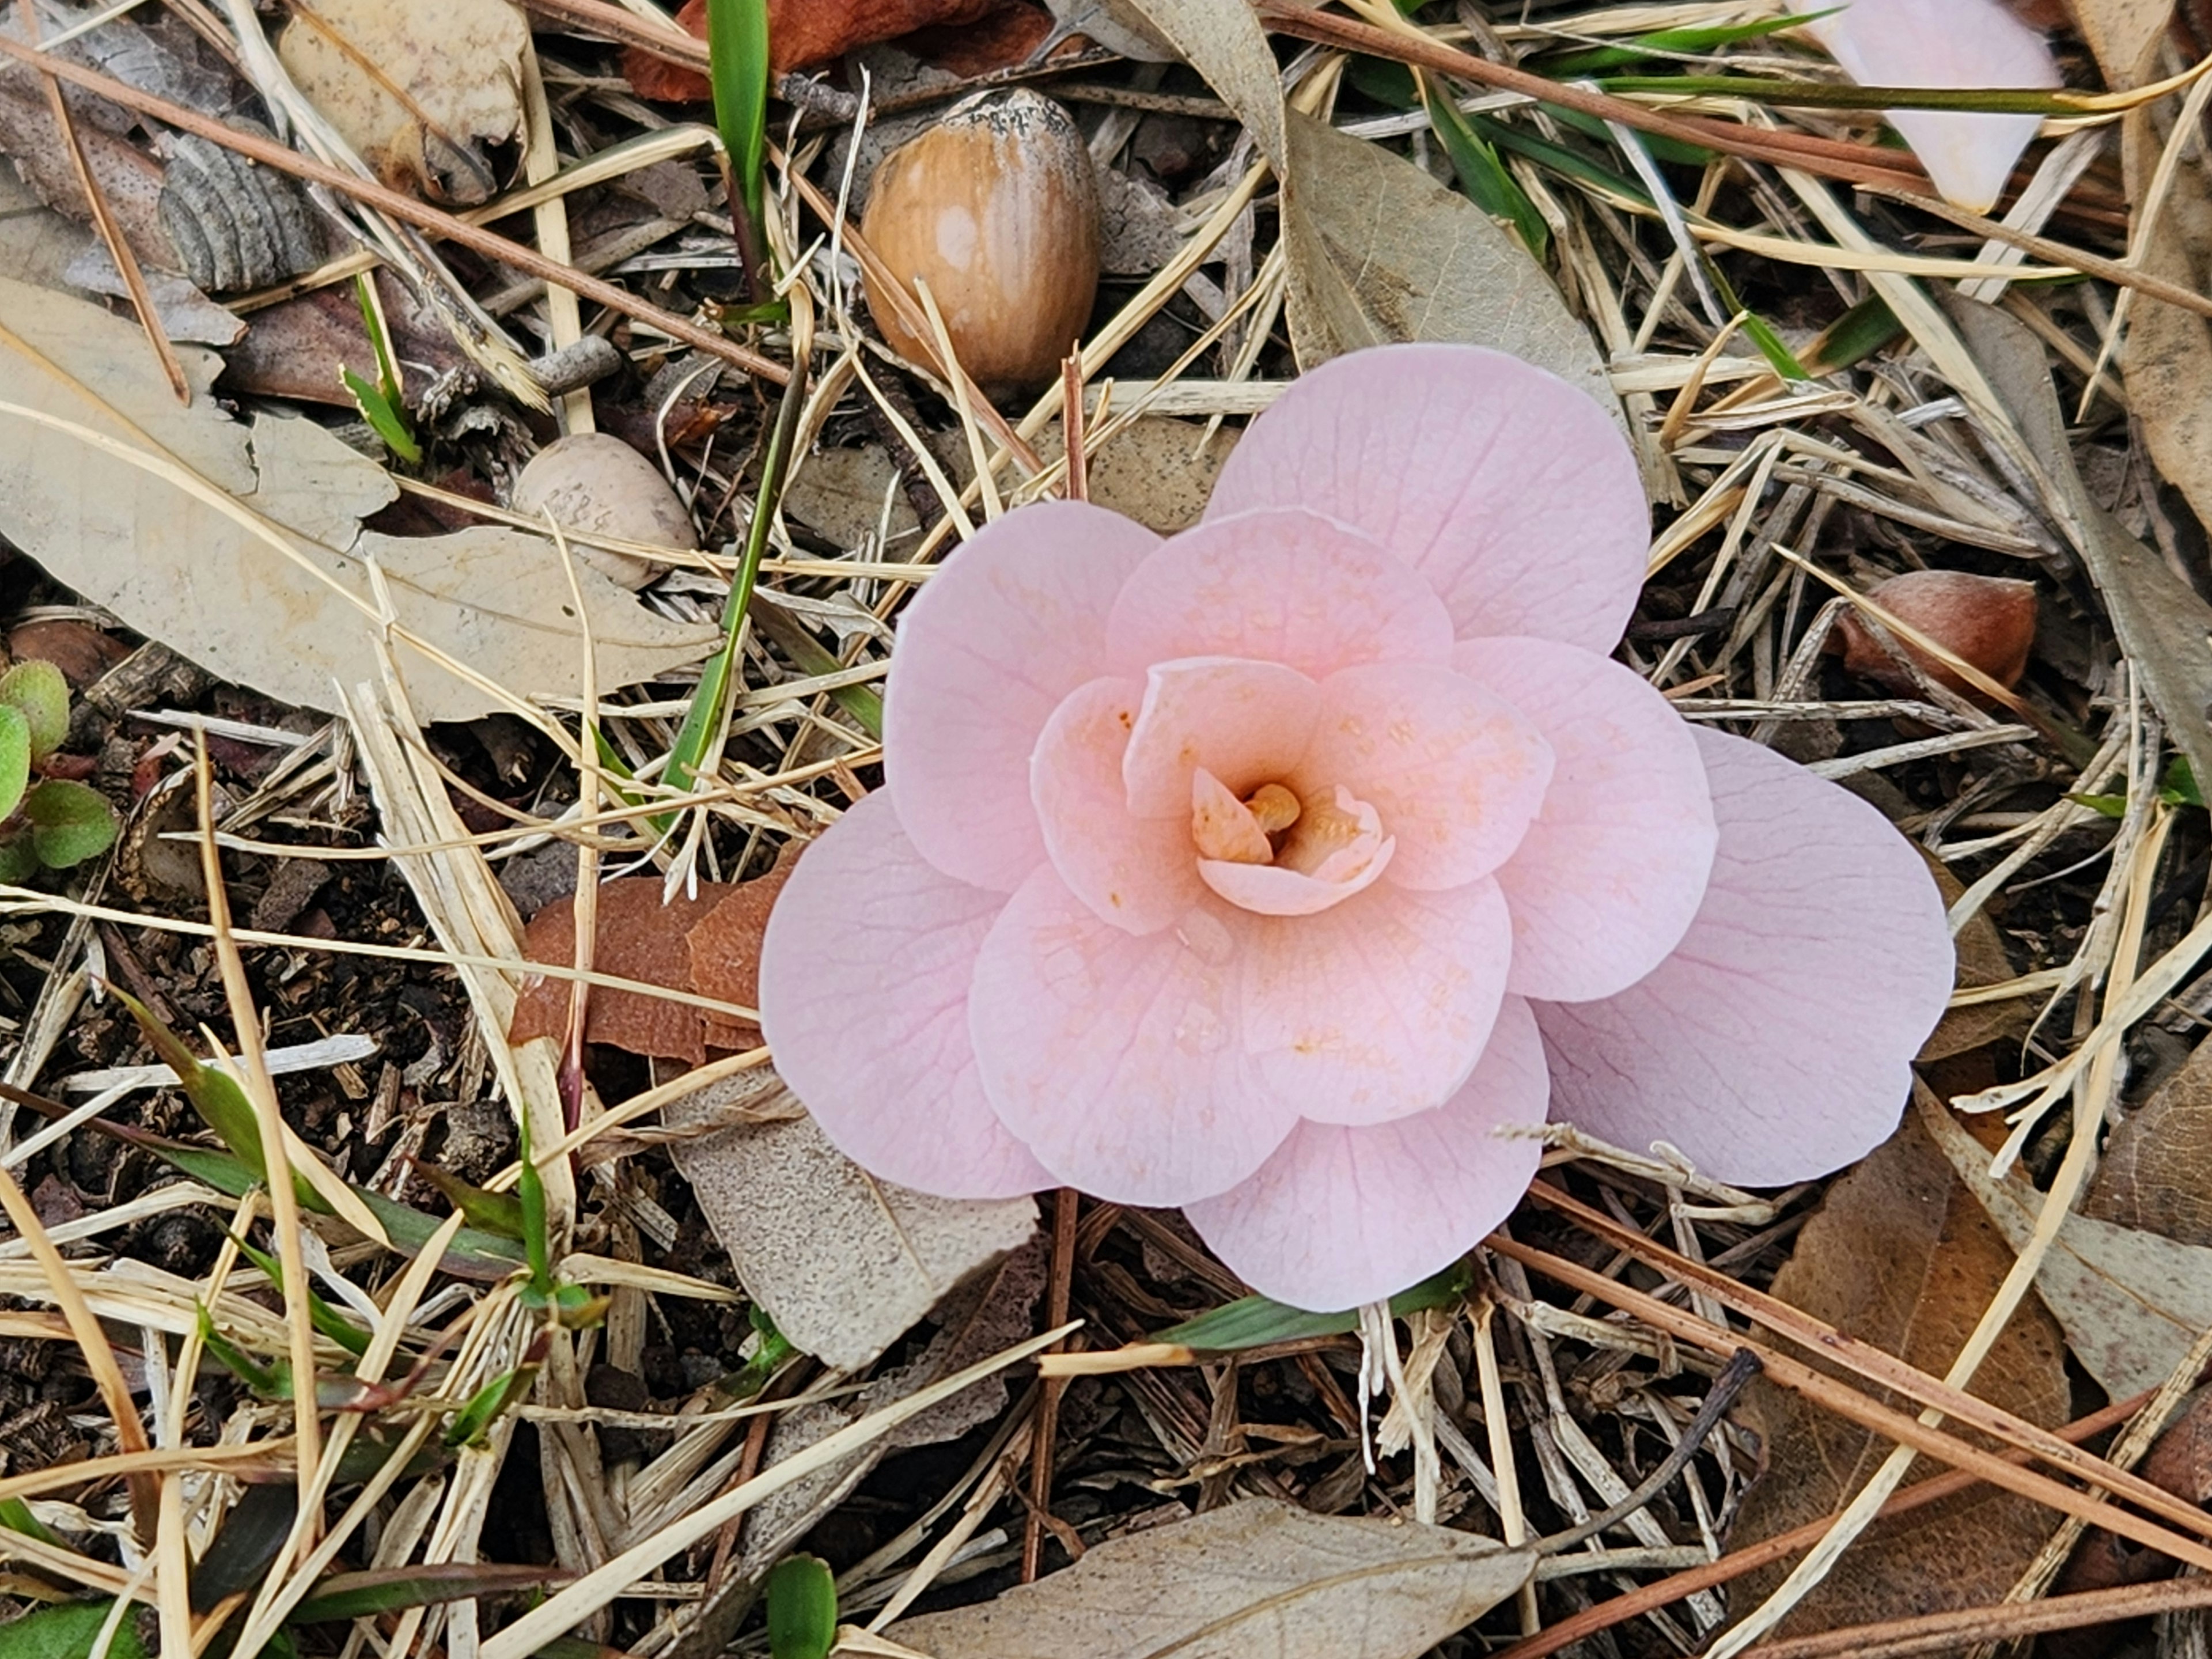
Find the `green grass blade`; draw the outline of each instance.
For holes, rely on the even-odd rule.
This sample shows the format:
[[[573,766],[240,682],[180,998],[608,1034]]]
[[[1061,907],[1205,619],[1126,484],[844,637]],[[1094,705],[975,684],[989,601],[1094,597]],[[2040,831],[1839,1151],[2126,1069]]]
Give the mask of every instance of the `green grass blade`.
[[[1440,140],[1468,198],[1490,216],[1508,220],[1528,252],[1540,264],[1547,256],[1549,231],[1541,216],[1492,147],[1471,127],[1462,112],[1425,77],[1421,82],[1425,105],[1433,131]]]
[[[1779,107],[1815,107],[1885,111],[1895,109],[2014,113],[2078,118],[2086,112],[2081,100],[2046,90],[2030,88],[1942,88],[1857,86],[1774,78],[1721,75],[1717,76],[1640,76],[1606,77],[1595,83],[1607,93],[1653,92],[1733,98]]]
[[[1261,1296],[1251,1296],[1156,1334],[1152,1340],[1206,1352],[1233,1352],[1288,1340],[1349,1333],[1358,1328],[1358,1310],[1318,1313],[1300,1310]],[[1463,1263],[1456,1263],[1390,1299],[1393,1316],[1449,1305],[1464,1295],[1473,1279]]]
[[[717,124],[732,170],[733,222],[755,301],[766,300],[774,286],[768,260],[764,217],[765,134],[769,76],[768,0],[707,0],[709,76]]]
[[[1812,13],[1790,13],[1745,23],[1665,30],[1635,36],[1610,46],[1587,48],[1543,61],[1543,72],[1559,78],[1584,76],[1654,55],[1707,53],[1721,46],[1801,27],[1842,10],[1840,7]]]

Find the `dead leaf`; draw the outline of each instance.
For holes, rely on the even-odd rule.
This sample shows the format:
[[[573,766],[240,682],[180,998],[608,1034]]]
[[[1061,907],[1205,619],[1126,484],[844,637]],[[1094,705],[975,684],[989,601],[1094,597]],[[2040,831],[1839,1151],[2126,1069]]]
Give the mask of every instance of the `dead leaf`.
[[[2200,1042],[2183,1066],[2113,1131],[2081,1212],[2091,1218],[2155,1233],[2185,1244],[2212,1248],[2212,1042]]]
[[[1088,499],[1162,534],[1171,534],[1194,525],[1202,515],[1220,471],[1241,434],[1226,428],[1208,437],[1204,422],[1165,416],[1143,416],[1115,434],[1091,457],[1088,475]],[[1056,420],[1039,436],[1038,453],[1048,463],[1063,452],[1065,440]]]
[[[1098,46],[1137,62],[1174,62],[1178,55],[1174,46],[1147,23],[1139,5],[1130,0],[1045,0],[1055,21],[1051,39],[1055,41],[1079,34]]]
[[[1313,1515],[1293,1504],[1263,1499],[1237,1503],[1187,1521],[1156,1527],[1096,1546],[1070,1568],[981,1605],[895,1621],[886,1638],[942,1659],[1413,1659],[1516,1592],[1533,1570],[1533,1557],[1471,1534],[1399,1522]]]
[[[291,20],[277,40],[277,54],[300,89],[387,185],[463,206],[488,200],[500,182],[485,148],[514,140],[522,124],[521,64],[530,40],[525,15],[508,0],[290,0]]]
[[[778,75],[834,59],[857,47],[896,38],[932,26],[973,23],[992,10],[995,0],[769,0],[768,10],[772,72]],[[635,47],[623,54],[623,74],[640,96],[665,101],[693,102],[711,99],[711,89],[704,76]],[[697,38],[706,38],[706,0],[686,0],[672,20]]]
[[[1783,1299],[1935,1375],[1946,1371],[2008,1272],[2014,1255],[1917,1120],[1909,1116],[1896,1134],[1832,1186],[1771,1288]],[[1780,1628],[1784,1636],[1998,1601],[2048,1535],[2050,1516],[2031,1501],[1983,1488],[1872,1527]],[[1767,1469],[1748,1493],[1729,1541],[1737,1549],[1829,1515],[1858,1489],[1892,1449],[1889,1442],[1760,1381],[1746,1395],[1745,1411],[1765,1437]],[[1975,1394],[2043,1426],[2066,1418],[2069,1400],[2062,1335],[2049,1314],[2030,1302],[2016,1313],[1976,1374]],[[1733,1607],[1758,1606],[1789,1569],[1784,1561],[1731,1585]]]
[[[1245,0],[1076,0],[1064,5],[1054,0],[1054,9],[1069,29],[1123,19],[1155,36],[1179,54],[1233,111],[1261,151],[1281,176],[1289,161],[1279,74],[1264,30]]]
[[[2124,1398],[2164,1382],[2212,1319],[2212,1249],[2075,1213],[2066,1216],[2037,1276],[2037,1293],[2065,1332],[2068,1344],[2082,1367],[2114,1398]],[[2013,1249],[2023,1249],[2033,1231],[2044,1195],[2018,1177],[1990,1176],[1988,1152],[1917,1085],[1918,1115]]]
[[[1926,1064],[1968,1053],[1996,1042],[2020,1039],[2032,1025],[2037,1006],[2032,999],[2011,999],[2005,1001],[1969,1005],[1948,1010],[1921,1049],[1917,1061]],[[2014,972],[2001,933],[1985,908],[1977,910],[1956,938],[1956,988],[1963,989],[2000,983],[2013,977]],[[1926,859],[1947,908],[1964,896],[1964,887],[1947,866],[1931,856]]]
[[[1036,1211],[1030,1198],[988,1201],[940,1199],[878,1182],[836,1151],[811,1118],[801,1116],[741,1126],[672,1146],[673,1156],[746,1287],[796,1346],[845,1370],[869,1364],[970,1275],[1019,1247],[1034,1231]],[[664,1116],[672,1126],[712,1120],[734,1102],[758,1108],[788,1094],[772,1072],[761,1070],[720,1082],[669,1106]]]
[[[789,855],[766,876],[739,884],[699,882],[695,891],[665,901],[659,877],[619,878],[598,888],[593,970],[750,1006],[755,1006],[761,936],[775,900],[790,871]],[[759,1028],[697,1007],[635,992],[599,987],[588,998],[585,1039],[643,1055],[702,1064],[710,1050],[737,1051],[759,1045]],[[568,1027],[571,981],[539,977],[520,993],[508,1033],[510,1043],[563,1036]],[[523,950],[531,961],[564,964],[574,963],[574,895],[549,902],[526,926]]]
[[[2086,488],[2073,458],[2043,344],[2018,320],[1991,307],[1960,299],[1947,307],[1967,346],[2035,458],[2057,498],[2050,504],[2074,521],[2067,527],[2103,599],[2122,649],[2197,777],[2212,777],[2212,608],[2152,549],[2129,535]],[[2212,490],[2212,335],[2203,318],[2189,321],[2203,336],[2203,356],[2167,363],[2163,374],[2183,381],[2191,396],[2203,394],[2202,447],[2191,447],[2197,459],[2178,458],[2184,470],[2177,473],[2153,444],[2153,452],[2169,481]],[[2140,308],[2130,339],[2130,388],[2138,361],[2145,307]],[[2212,493],[2197,504],[2212,525]]]
[[[1592,337],[1571,314],[1547,275],[1511,236],[1475,204],[1389,151],[1294,112],[1289,112],[1290,171],[1285,189],[1284,238],[1292,279],[1289,326],[1301,368],[1362,347],[1401,341],[1451,342],[1493,347],[1556,374],[1618,414],[1618,404]]]
[[[112,454],[88,436],[7,413],[0,459],[0,531],[61,582],[216,674],[298,707],[331,709],[334,687],[379,678],[377,608],[365,561],[381,568],[400,626],[520,696],[576,694],[583,641],[555,550],[542,539],[488,526],[437,538],[403,538],[363,530],[361,521],[398,495],[385,471],[310,422],[263,414],[249,424],[233,420],[204,392],[222,365],[210,352],[179,348],[198,396],[189,409],[179,406],[137,325],[80,300],[0,278],[0,401],[88,429],[126,452]],[[650,678],[703,655],[716,631],[661,619],[596,572],[580,570],[601,690]],[[404,640],[396,643],[417,712],[426,721],[466,720],[500,706],[489,693],[437,667]],[[127,454],[184,471],[205,494],[126,459]],[[296,563],[267,538],[296,550]]]

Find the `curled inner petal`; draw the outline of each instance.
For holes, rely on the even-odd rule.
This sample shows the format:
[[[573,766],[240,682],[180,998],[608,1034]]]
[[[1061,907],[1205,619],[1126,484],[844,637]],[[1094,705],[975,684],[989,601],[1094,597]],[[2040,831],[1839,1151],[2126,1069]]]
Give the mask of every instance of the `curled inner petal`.
[[[1376,811],[1339,787],[1332,801],[1317,797],[1303,809],[1273,863],[1263,858],[1233,859],[1211,853],[1200,841],[1199,874],[1215,892],[1243,909],[1270,915],[1308,915],[1331,908],[1369,887],[1389,865],[1396,842],[1384,835]],[[1246,803],[1235,803],[1257,831],[1256,816]]]
[[[1239,799],[1208,770],[1200,767],[1192,777],[1192,841],[1201,859],[1263,866],[1274,858],[1267,831],[1251,806]]]

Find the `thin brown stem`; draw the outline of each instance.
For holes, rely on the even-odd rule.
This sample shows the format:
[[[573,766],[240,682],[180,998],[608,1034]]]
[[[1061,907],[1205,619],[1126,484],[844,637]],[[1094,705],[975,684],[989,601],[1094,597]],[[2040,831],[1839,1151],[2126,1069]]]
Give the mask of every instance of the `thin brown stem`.
[[[1030,1498],[1024,1535],[1022,1583],[1034,1583],[1041,1570],[1043,1537],[1049,1510],[1059,1403],[1065,1380],[1048,1377],[1042,1383],[1036,1427],[1032,1436]],[[1048,1294],[1048,1328],[1068,1322],[1076,1242],[1079,1200],[1074,1189],[1062,1188],[1054,1194],[1051,1261]],[[1054,1344],[1052,1352],[1059,1352],[1066,1344]]]

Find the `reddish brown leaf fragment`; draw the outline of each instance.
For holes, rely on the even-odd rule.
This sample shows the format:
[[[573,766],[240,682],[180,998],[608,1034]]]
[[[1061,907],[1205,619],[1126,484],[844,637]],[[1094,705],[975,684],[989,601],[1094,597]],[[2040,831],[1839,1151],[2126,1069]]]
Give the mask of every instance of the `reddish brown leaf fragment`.
[[[797,859],[794,842],[767,875],[734,887],[719,889],[722,896],[693,927],[688,939],[694,988],[700,994],[750,1007],[757,1006],[761,944],[769,914]],[[738,1050],[758,1045],[762,1040],[758,1027],[702,1011],[707,1043],[709,1048]]]
[[[769,0],[771,70],[775,75],[831,60],[854,48],[932,26],[974,22],[993,10],[994,0]],[[712,98],[706,77],[634,47],[624,53],[623,73],[641,98],[694,103]],[[687,0],[674,20],[696,37],[706,36],[705,0]]]
[[[591,966],[598,972],[688,992],[694,988],[690,932],[732,888],[702,883],[699,895],[664,905],[658,876],[612,880],[599,888],[595,945]],[[695,1007],[635,993],[597,987],[589,996],[586,1039],[641,1054],[702,1064],[707,1056],[703,1015]],[[570,981],[548,977],[528,988],[520,998],[508,1035],[511,1043],[565,1034],[570,1000]],[[534,961],[571,965],[574,961],[574,898],[555,900],[538,914],[526,930],[525,951]]]
[[[1950,570],[1911,571],[1878,584],[1868,592],[1869,600],[2009,690],[2023,674],[2032,649],[2038,614],[2037,591],[2032,582]],[[1915,690],[1911,674],[1852,613],[1846,612],[1838,626],[1847,671],[1907,696]],[[1907,643],[1903,647],[1923,672],[1951,690],[1986,702],[1955,672]]]

